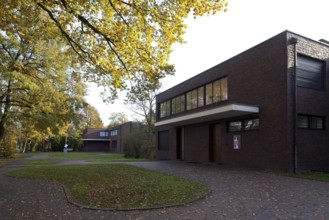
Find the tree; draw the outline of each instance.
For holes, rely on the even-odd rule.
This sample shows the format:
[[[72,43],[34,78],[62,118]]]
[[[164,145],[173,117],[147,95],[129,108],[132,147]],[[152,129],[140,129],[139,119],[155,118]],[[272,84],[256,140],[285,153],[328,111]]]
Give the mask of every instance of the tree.
[[[4,141],[7,134],[16,133],[15,139],[12,143],[23,147],[21,148],[26,150],[26,144],[31,142],[36,137],[59,134],[63,128],[67,126],[74,114],[74,109],[79,108],[81,100],[85,93],[85,87],[77,74],[73,68],[75,65],[70,58],[60,38],[45,39],[41,32],[39,34],[31,24],[26,24],[29,31],[28,33],[34,37],[31,41],[21,37],[20,29],[9,25],[0,32],[0,141],[0,147],[3,148],[4,144],[8,145],[8,141]]]
[[[151,83],[145,80],[143,74],[138,74],[138,77],[136,77],[135,85],[131,86],[128,94],[125,100],[125,104],[127,104],[130,106],[130,110],[139,116],[141,116],[147,126],[147,131],[150,135],[154,126],[155,121],[156,105],[156,95],[158,91],[161,86],[160,82],[155,83]]]
[[[86,128],[103,128],[104,126],[104,125],[101,119],[98,111],[95,107],[88,104],[86,104],[83,111],[83,116],[86,121],[85,129]]]
[[[107,127],[109,128],[117,126],[122,124],[128,122],[128,119],[125,113],[121,112],[116,112],[118,113],[111,113],[110,117],[109,118],[110,123],[109,124]]]
[[[27,0],[23,1],[17,0],[1,0],[0,5],[1,9],[0,16],[0,26],[8,35],[14,26],[21,38],[30,39],[34,37],[27,26],[33,24],[35,30],[43,34],[46,38],[51,39],[58,35],[65,40],[70,56],[75,56],[76,60],[84,71],[84,78],[109,88],[111,93],[107,97],[109,101],[117,97],[117,90],[127,89],[127,80],[135,81],[138,74],[142,72],[145,80],[151,83],[156,82],[168,74],[173,74],[174,66],[169,64],[169,57],[172,45],[177,42],[183,43],[183,36],[186,26],[183,20],[192,12],[195,17],[207,14],[213,14],[226,10],[227,4],[226,0],[165,0],[161,1],[151,0],[92,0],[88,1],[80,0],[73,1],[69,0],[55,0],[45,1]]]

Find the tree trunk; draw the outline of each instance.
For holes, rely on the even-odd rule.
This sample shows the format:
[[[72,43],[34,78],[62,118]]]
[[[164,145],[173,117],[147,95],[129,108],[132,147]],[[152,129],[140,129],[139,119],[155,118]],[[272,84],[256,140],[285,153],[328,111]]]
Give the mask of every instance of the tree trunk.
[[[0,120],[0,142],[3,141],[3,140],[5,136],[5,125],[8,118],[11,102],[11,78],[8,82],[8,85],[7,90],[4,95],[5,102],[4,105],[4,111]]]

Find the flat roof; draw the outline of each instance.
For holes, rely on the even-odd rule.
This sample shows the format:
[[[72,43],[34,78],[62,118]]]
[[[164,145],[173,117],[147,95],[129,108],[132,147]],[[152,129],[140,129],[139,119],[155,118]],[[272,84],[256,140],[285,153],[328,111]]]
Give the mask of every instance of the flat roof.
[[[179,124],[185,122],[187,122],[192,119],[194,124],[196,119],[199,119],[199,122],[204,122],[214,120],[227,118],[241,116],[250,114],[255,113],[259,113],[259,108],[258,106],[254,106],[241,104],[230,104],[228,105],[222,106],[208,110],[198,112],[185,115],[173,118],[171,118],[159,121],[155,123],[155,126],[167,125],[170,124]]]
[[[81,139],[79,140],[86,141],[111,141],[111,139]]]

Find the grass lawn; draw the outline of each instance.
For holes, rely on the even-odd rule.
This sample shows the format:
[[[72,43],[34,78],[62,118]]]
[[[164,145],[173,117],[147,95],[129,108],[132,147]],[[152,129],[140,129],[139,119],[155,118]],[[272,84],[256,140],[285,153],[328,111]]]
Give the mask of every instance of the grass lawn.
[[[308,172],[292,174],[287,173],[282,175],[292,176],[290,177],[292,177],[308,179],[313,180],[329,182],[329,172],[318,172],[312,171],[314,172]]]
[[[69,153],[65,154],[62,152],[52,152],[48,153],[41,153],[46,156],[48,155],[49,156],[45,158],[35,159],[28,160],[24,165],[29,166],[53,165],[61,161],[70,160],[81,160],[91,162],[111,162],[132,161],[136,161],[147,160],[145,159],[144,159],[125,158],[123,154],[98,153],[80,152],[67,152]]]
[[[27,153],[25,154],[19,154],[13,155],[13,158],[0,158],[0,168],[3,167],[8,164],[15,161],[20,158],[26,158],[31,156],[31,153]]]
[[[101,165],[81,165],[59,166],[50,166],[32,167],[14,171],[9,174],[14,176],[37,179],[55,180],[66,186],[70,194],[73,201],[82,205],[91,207],[102,208],[123,209],[138,208],[161,207],[187,203],[199,198],[203,197],[209,193],[209,189],[205,186],[189,180],[145,169],[123,164],[105,164]]]

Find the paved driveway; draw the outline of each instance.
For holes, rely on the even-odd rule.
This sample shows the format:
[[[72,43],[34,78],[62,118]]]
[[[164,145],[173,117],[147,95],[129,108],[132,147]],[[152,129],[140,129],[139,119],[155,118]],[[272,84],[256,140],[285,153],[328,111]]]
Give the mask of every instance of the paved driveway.
[[[68,203],[61,187],[52,182],[38,181],[7,177],[3,174],[9,171],[10,167],[0,169],[0,219],[140,219],[246,219],[329,219],[329,183],[285,177],[255,171],[232,168],[224,166],[192,164],[183,162],[167,161],[156,161],[152,162],[135,162],[131,164],[141,167],[152,169],[192,179],[210,186],[213,193],[207,198],[185,206],[171,208],[140,211],[101,211],[82,209]]]

